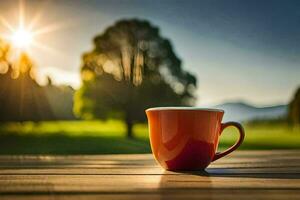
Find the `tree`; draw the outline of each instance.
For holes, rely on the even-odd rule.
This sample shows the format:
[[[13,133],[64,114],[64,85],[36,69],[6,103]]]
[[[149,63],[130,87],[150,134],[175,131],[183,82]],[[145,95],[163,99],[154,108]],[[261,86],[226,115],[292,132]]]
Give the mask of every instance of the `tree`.
[[[0,110],[0,121],[37,121],[49,119],[54,119],[44,91],[42,87],[37,84],[34,77],[33,64],[29,56],[24,53],[22,53],[17,61],[12,64],[9,60],[5,61],[8,68],[7,67],[6,73],[0,74],[0,93],[1,91],[0,100],[1,107]]]
[[[196,87],[196,78],[191,74],[183,70],[181,66],[181,61],[174,52],[170,41],[160,36],[158,28],[152,25],[147,21],[133,19],[131,20],[121,20],[112,26],[107,28],[103,33],[95,37],[93,41],[94,45],[93,50],[84,54],[82,58],[81,75],[83,82],[82,87],[75,93],[74,111],[77,116],[84,118],[100,118],[104,119],[110,117],[123,119],[127,126],[127,136],[132,137],[132,128],[134,123],[146,120],[144,111],[146,108],[156,106],[174,106],[193,105],[195,100],[194,92]]]
[[[288,112],[289,121],[293,123],[291,124],[300,124],[300,87],[299,87],[296,92],[294,96],[292,101],[290,102],[289,107],[289,114]]]
[[[34,71],[35,67],[31,58],[26,52],[15,52],[6,41],[0,39],[0,121],[34,121],[66,119],[75,119],[72,111],[73,109],[73,99],[74,89],[68,86],[57,86],[53,85],[51,78],[47,77],[48,82],[46,86],[40,86],[36,80]]]
[[[36,82],[34,72],[34,66],[32,61],[30,57],[24,52],[20,53],[15,60],[12,60],[10,55],[14,53],[7,42],[3,40],[0,40],[0,109],[0,121],[29,121],[27,120],[38,121],[48,119],[53,119],[52,113],[43,89],[40,85]]]

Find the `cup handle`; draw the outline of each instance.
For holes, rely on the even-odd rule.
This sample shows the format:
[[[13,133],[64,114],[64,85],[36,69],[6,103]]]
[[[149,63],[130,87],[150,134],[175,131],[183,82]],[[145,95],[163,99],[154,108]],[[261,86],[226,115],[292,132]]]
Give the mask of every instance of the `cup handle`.
[[[230,126],[233,126],[237,128],[239,132],[240,136],[238,140],[235,144],[225,151],[223,152],[217,152],[214,157],[212,161],[218,160],[219,159],[227,155],[235,150],[241,145],[243,141],[245,136],[245,132],[244,129],[240,123],[234,122],[226,122],[221,124],[221,130],[220,134],[222,133],[224,129]]]

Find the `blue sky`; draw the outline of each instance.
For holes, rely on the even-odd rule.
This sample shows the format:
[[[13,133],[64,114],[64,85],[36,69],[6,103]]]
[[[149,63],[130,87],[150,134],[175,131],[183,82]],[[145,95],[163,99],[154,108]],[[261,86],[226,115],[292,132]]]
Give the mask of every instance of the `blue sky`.
[[[183,60],[183,67],[197,75],[199,85],[197,93],[198,99],[198,105],[212,105],[227,101],[236,101],[243,100],[259,106],[286,103],[290,100],[295,90],[300,84],[300,1],[235,1],[231,0],[185,1],[153,1],[148,0],[126,1],[90,1],[25,1],[25,7],[26,21],[30,21],[37,13],[42,13],[36,27],[57,24],[59,26],[51,32],[38,36],[39,41],[52,49],[32,49],[40,74],[51,74],[56,83],[62,83],[66,82],[78,87],[80,81],[79,76],[80,58],[82,53],[92,48],[91,40],[95,35],[104,31],[106,27],[123,18],[136,18],[147,19],[154,25],[159,26],[163,36],[170,39],[178,56]],[[8,20],[15,21],[12,15],[17,12],[18,1],[0,1],[0,15]],[[0,31],[4,31],[4,27],[0,27]]]

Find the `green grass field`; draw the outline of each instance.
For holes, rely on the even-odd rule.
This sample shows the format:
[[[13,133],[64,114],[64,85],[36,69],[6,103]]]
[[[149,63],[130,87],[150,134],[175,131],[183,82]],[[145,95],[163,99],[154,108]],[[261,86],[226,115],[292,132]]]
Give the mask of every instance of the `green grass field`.
[[[124,153],[147,153],[151,151],[148,139],[148,132],[147,125],[143,124],[139,124],[134,127],[134,132],[137,139],[131,140],[125,138],[125,127],[122,122],[109,120],[105,122],[101,121],[68,121],[48,122],[32,123],[34,122],[14,123],[8,123],[0,125],[0,154],[101,154]],[[246,137],[244,142],[240,149],[250,149],[254,150],[265,149],[300,149],[300,129],[289,127],[283,124],[267,125],[245,125]],[[234,143],[238,135],[237,131],[233,128],[228,128],[222,135],[219,148],[224,149]]]

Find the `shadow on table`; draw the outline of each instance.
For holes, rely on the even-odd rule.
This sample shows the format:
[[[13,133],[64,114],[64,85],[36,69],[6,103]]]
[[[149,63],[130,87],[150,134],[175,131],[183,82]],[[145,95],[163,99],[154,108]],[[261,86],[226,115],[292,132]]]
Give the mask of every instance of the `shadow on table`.
[[[300,171],[298,172],[270,172],[266,171],[250,172],[248,172],[254,169],[250,168],[237,169],[225,168],[210,168],[203,171],[180,171],[180,173],[209,177],[218,177],[247,178],[253,178],[274,179],[300,179]]]
[[[275,179],[300,179],[300,174],[295,170],[296,173],[288,173],[260,171],[254,172],[247,172],[247,170],[254,170],[249,168],[243,171],[239,169],[223,168],[210,168],[203,171],[176,171],[176,173],[171,173],[166,171],[161,177],[159,185],[159,191],[160,199],[170,199],[175,196],[179,199],[181,198],[186,199],[209,199],[224,198],[220,196],[220,192],[223,194],[231,195],[232,191],[232,188],[216,188],[216,183],[220,180],[214,180],[214,178],[220,177],[237,178],[244,179],[242,178]]]

